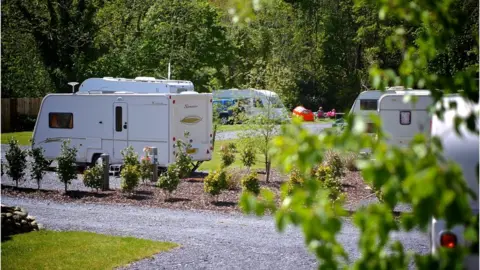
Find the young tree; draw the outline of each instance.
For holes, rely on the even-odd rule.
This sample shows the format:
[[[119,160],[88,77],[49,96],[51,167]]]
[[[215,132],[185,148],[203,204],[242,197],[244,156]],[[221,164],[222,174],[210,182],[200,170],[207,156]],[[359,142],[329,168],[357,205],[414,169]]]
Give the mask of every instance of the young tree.
[[[6,153],[5,157],[7,161],[7,173],[16,183],[16,187],[18,187],[18,181],[24,177],[25,173],[25,168],[27,163],[26,159],[27,155],[27,152],[21,149],[18,144],[17,140],[13,138],[10,138],[9,143],[9,147]]]
[[[32,157],[33,161],[31,163],[31,178],[35,179],[37,183],[37,188],[40,189],[41,181],[48,168],[50,163],[49,161],[45,159],[44,154],[44,149],[40,147],[34,147],[29,151],[29,155]]]
[[[60,155],[57,159],[58,164],[57,173],[60,181],[64,183],[65,193],[67,193],[67,187],[69,183],[70,185],[71,180],[76,178],[77,174],[76,161],[77,149],[74,147],[70,147],[70,140],[66,140],[62,142]]]

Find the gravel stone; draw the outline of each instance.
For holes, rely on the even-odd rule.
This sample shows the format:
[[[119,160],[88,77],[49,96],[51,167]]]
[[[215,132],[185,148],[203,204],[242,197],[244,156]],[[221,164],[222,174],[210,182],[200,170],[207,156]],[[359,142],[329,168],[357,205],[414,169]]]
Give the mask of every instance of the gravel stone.
[[[277,233],[272,217],[255,217],[232,213],[222,214],[205,211],[185,211],[144,207],[65,203],[57,203],[49,201],[2,196],[3,203],[25,207],[48,230],[82,230],[113,235],[126,236],[179,243],[180,247],[131,264],[121,269],[314,269],[318,266],[315,257],[306,250],[303,238],[298,228],[289,227],[284,233]],[[401,240],[406,250],[422,253],[428,252],[428,240],[426,234],[416,231],[400,232],[392,234],[393,240]],[[337,239],[341,242],[353,260],[360,256],[357,247],[359,236],[357,230],[347,218]]]

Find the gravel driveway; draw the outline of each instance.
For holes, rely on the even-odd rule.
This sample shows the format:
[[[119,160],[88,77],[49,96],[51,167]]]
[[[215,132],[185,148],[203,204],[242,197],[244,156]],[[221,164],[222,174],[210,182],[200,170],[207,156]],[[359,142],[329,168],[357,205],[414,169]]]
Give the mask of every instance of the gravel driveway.
[[[60,203],[2,196],[2,203],[9,205],[17,205],[23,207],[49,230],[82,230],[114,235],[131,236],[156,240],[177,242],[181,247],[132,264],[126,269],[315,269],[317,264],[314,257],[306,251],[301,234],[296,228],[289,228],[283,235],[276,232],[273,219],[269,217],[259,218],[237,214],[222,214],[200,211],[183,211],[142,207]],[[401,241],[407,250],[423,253],[428,252],[427,237],[420,232],[396,233],[393,238]],[[359,254],[357,250],[358,232],[347,219],[338,238],[352,258],[358,258]]]

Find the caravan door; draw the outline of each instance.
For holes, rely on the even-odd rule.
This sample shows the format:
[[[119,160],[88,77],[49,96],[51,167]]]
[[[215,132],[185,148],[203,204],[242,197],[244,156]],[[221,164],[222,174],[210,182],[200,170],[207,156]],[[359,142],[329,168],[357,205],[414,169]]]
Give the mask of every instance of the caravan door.
[[[128,110],[127,103],[123,102],[115,102],[113,108],[113,114],[114,118],[113,125],[113,134],[114,132],[113,139],[114,139],[113,146],[113,159],[117,161],[121,161],[122,159],[121,151],[128,146]]]

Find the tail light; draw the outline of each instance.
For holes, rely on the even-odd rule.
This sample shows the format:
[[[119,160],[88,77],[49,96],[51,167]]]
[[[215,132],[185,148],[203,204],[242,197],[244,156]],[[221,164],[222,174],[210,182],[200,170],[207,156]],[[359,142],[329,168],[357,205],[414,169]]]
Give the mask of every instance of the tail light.
[[[449,248],[455,248],[457,244],[457,238],[454,233],[449,232],[445,232],[440,235],[440,244],[442,247]]]
[[[173,137],[173,141],[176,141],[176,139],[177,138]]]

